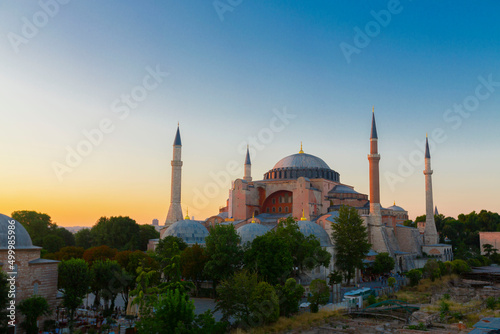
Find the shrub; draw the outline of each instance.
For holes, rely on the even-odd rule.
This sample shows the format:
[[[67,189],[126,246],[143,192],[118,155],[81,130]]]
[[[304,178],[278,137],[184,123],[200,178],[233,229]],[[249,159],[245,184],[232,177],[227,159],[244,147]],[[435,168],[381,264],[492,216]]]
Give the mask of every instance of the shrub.
[[[457,259],[457,260],[452,261],[452,269],[453,273],[460,275],[462,273],[470,272],[471,270],[471,269],[467,263],[463,260],[461,260]]]
[[[490,310],[495,310],[497,305],[497,301],[495,297],[490,297],[486,299],[486,304],[487,308],[492,309]]]
[[[411,269],[407,274],[407,276],[410,280],[410,286],[414,286],[418,285],[419,282],[422,277],[422,273],[420,270],[416,269]]]

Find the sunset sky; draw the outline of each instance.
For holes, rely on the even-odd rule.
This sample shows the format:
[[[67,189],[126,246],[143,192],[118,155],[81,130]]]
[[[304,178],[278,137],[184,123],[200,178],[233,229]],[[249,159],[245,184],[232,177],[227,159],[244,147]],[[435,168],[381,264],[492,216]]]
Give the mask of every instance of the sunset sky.
[[[450,217],[483,209],[498,212],[500,193],[500,47],[500,3],[495,1],[467,2],[445,1],[239,1],[90,1],[0,1],[0,110],[2,129],[0,144],[0,213],[9,215],[15,210],[33,210],[49,214],[59,226],[92,225],[102,216],[129,216],[144,225],[156,218],[163,224],[169,208],[172,146],[178,121],[183,142],[182,212],[201,220],[218,213],[219,207],[224,206],[232,180],[243,177],[244,148],[250,143],[252,151],[252,177],[257,181],[283,157],[299,152],[301,141],[305,152],[319,157],[340,174],[340,181],[368,194],[368,151],[372,106],[375,106],[379,140],[382,206],[390,206],[393,202],[409,211],[410,219],[425,213],[423,154],[426,132],[431,140],[434,200],[440,212]],[[234,161],[241,165],[241,171],[230,167]]]

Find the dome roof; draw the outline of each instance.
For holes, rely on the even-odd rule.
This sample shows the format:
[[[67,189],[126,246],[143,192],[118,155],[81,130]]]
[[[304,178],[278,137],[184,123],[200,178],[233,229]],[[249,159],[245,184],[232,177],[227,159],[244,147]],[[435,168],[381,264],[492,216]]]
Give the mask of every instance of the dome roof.
[[[267,227],[258,223],[250,223],[240,227],[236,230],[239,235],[240,235],[241,239],[241,244],[243,245],[249,242],[251,243],[256,237],[261,236],[267,233],[269,230]]]
[[[311,168],[330,169],[330,167],[321,159],[315,156],[309,154],[303,153],[298,153],[286,157],[282,159],[275,165],[273,169],[284,168]]]
[[[0,214],[0,249],[8,249],[9,231],[9,224],[16,227],[11,230],[15,231],[15,249],[22,249],[39,248],[32,245],[32,241],[29,234],[26,230],[22,225],[22,224],[5,215]],[[8,222],[15,222],[12,224]]]
[[[163,237],[169,236],[173,236],[178,237],[182,239],[189,245],[196,244],[205,244],[205,237],[209,235],[207,228],[198,222],[191,220],[182,220],[176,222],[169,226],[165,232]]]
[[[401,207],[394,205],[387,208],[394,211],[407,211]]]
[[[329,235],[328,234],[321,226],[310,221],[304,220],[300,220],[297,222],[299,227],[300,232],[306,236],[307,237],[310,235],[314,235],[320,241],[320,245],[323,247],[327,247],[332,246]]]

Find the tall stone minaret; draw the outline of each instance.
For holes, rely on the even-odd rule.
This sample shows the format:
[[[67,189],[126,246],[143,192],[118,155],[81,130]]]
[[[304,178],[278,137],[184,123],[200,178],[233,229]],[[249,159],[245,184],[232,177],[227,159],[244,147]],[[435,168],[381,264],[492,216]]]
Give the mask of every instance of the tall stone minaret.
[[[249,147],[247,145],[247,150],[244,168],[244,176],[243,180],[250,182],[252,181],[251,172],[251,163],[249,151]]]
[[[420,231],[424,233],[424,245],[438,244],[438,236],[435,224],[434,215],[433,195],[432,190],[432,178],[431,176],[433,172],[431,169],[431,160],[428,139],[426,135],[425,163],[425,169],[423,172],[425,176],[426,208],[426,220],[424,226],[419,226]]]
[[[180,133],[178,124],[178,126],[173,146],[173,159],[171,162],[172,167],[171,182],[171,201],[166,220],[165,225],[168,225],[172,223],[183,219],[181,204],[181,175],[183,162],[181,160],[181,151],[182,147]]]
[[[374,250],[378,252],[387,252],[388,250],[382,234],[382,221],[380,199],[379,166],[380,156],[378,152],[378,139],[374,111],[373,107],[372,114],[372,122],[370,140],[370,154],[368,155],[369,165],[370,198],[370,206],[369,229],[370,241]]]

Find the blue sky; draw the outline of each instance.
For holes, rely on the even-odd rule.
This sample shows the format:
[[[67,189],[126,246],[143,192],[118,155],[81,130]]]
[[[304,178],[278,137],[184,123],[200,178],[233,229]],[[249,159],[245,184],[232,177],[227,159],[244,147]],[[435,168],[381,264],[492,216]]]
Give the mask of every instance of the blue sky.
[[[443,140],[432,148],[435,202],[444,214],[451,215],[483,209],[498,211],[499,122],[500,86],[482,87],[479,91],[489,97],[474,100],[476,89],[484,81],[500,82],[500,43],[499,3],[492,1],[473,3],[414,1],[363,1],[352,3],[321,1],[308,2],[290,1],[256,2],[244,1],[204,1],[193,3],[167,1],[87,1],[83,2],[49,0],[26,2],[9,1],[0,3],[0,102],[3,130],[0,153],[4,162],[0,178],[3,190],[1,212],[28,209],[46,212],[61,225],[91,225],[102,215],[128,215],[142,223],[165,219],[170,197],[171,144],[179,121],[183,142],[183,208],[200,220],[214,214],[226,201],[230,179],[215,179],[210,175],[223,175],[230,161],[244,162],[241,150],[250,137],[266,134],[277,111],[295,115],[280,131],[274,131],[253,157],[253,177],[257,180],[281,158],[297,152],[302,141],[306,152],[320,157],[341,175],[341,181],[364,193],[368,193],[368,140],[372,105],[376,111],[381,159],[382,205],[389,206],[394,201],[408,210],[412,218],[425,212],[423,166],[417,160],[406,174],[399,171],[415,150],[422,150],[426,132],[441,129]],[[96,129],[104,118],[114,126],[71,171],[58,178],[53,163],[65,164],[68,147],[75,149],[86,138],[81,131]],[[123,120],[110,105],[142,84],[148,69],[169,72]],[[355,47],[358,28],[371,40],[347,61],[340,46],[344,43]],[[219,188],[206,196],[209,204],[198,206],[193,197],[215,182]],[[378,24],[373,14],[379,16],[393,8],[388,24]],[[446,111],[467,102],[472,103],[463,115]],[[34,26],[37,32],[27,36],[26,24]],[[213,3],[231,10],[219,14]],[[231,180],[242,176],[230,172]]]

